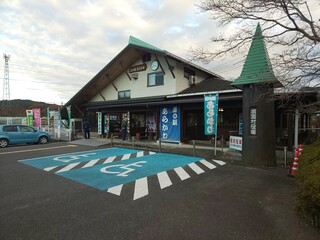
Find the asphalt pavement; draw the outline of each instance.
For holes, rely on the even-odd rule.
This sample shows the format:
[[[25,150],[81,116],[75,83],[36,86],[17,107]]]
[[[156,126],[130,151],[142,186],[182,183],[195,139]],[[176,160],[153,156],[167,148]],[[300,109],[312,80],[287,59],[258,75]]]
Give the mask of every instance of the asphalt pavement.
[[[10,147],[0,150],[0,239],[131,239],[226,239],[257,240],[262,239],[319,240],[320,236],[318,231],[305,223],[303,219],[297,215],[294,209],[295,179],[286,177],[287,169],[279,167],[271,168],[252,168],[241,166],[236,153],[231,153],[227,148],[215,155],[211,145],[196,146],[195,152],[192,145],[162,144],[162,153],[179,154],[192,157],[194,154],[216,165],[213,169],[202,167],[205,171],[200,174],[185,168],[190,177],[182,182],[172,170],[166,171],[172,182],[172,186],[161,189],[156,175],[148,177],[148,195],[136,200],[132,200],[136,183],[132,182],[123,185],[122,194],[118,196],[105,190],[101,190],[47,171],[25,164],[21,160],[40,159],[50,156],[64,156],[68,154],[80,154],[84,151],[89,152],[106,151],[113,146],[121,148],[132,149],[132,143],[117,141],[112,143],[107,139],[82,140],[75,142],[52,143],[45,145],[31,145]],[[159,143],[148,144],[141,141],[136,143],[134,148],[159,153]],[[222,159],[227,163],[220,166],[211,160],[216,158]],[[94,159],[85,165],[93,163]]]

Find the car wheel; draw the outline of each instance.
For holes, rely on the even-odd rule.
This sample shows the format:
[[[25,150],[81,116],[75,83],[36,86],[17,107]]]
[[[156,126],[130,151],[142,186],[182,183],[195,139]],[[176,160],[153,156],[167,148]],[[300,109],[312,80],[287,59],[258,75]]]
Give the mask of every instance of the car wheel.
[[[42,144],[46,144],[48,142],[48,138],[44,136],[43,136],[39,138],[39,143]]]
[[[7,147],[8,143],[9,143],[7,139],[0,139],[0,147],[5,148],[3,147]]]

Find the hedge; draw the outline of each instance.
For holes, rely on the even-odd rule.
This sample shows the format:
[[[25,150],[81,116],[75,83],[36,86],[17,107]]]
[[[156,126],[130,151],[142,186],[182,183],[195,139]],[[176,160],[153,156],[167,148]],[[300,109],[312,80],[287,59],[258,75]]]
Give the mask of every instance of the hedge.
[[[301,155],[298,161],[298,169],[296,177],[297,183],[297,190],[296,203],[297,211],[308,220],[311,224],[320,229],[320,140],[312,144],[304,147]]]

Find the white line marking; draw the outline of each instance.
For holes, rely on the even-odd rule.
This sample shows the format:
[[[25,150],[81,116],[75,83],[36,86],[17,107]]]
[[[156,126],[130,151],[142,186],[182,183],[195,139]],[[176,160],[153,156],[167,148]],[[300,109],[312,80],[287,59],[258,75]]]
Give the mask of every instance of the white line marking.
[[[149,156],[150,155],[156,154],[156,152],[149,152]]]
[[[107,192],[120,196],[123,185],[123,184],[116,186],[108,189]]]
[[[135,181],[135,185],[134,196],[133,200],[135,200],[143,197],[147,195],[148,195],[148,186],[147,177],[146,177],[139,179]]]
[[[141,157],[144,156],[144,152],[142,150],[141,152],[137,152],[137,157]]]
[[[160,188],[162,189],[168,187],[172,185],[172,183],[166,171],[164,171],[157,174],[157,176],[160,184]]]
[[[113,162],[116,157],[117,156],[111,156],[113,157],[109,157],[102,163],[104,164],[108,163]]]
[[[92,160],[87,163],[87,164],[82,167],[82,168],[86,168],[94,166],[100,159],[94,159],[96,160]]]
[[[55,166],[51,167],[48,167],[42,170],[44,170],[48,172],[58,167],[59,166]]]
[[[204,170],[202,170],[199,166],[194,163],[190,163],[192,164],[188,164],[188,165],[192,170],[198,174],[200,174],[204,172]]]
[[[75,167],[76,166],[82,162],[76,162],[78,163],[73,163],[68,165],[56,172],[56,173],[68,171]]]
[[[212,159],[213,161],[220,165],[225,165],[226,163],[222,161],[218,160],[216,160]]]
[[[129,154],[127,154],[123,155],[122,159],[120,160],[126,160],[130,158],[131,154],[130,152]]]
[[[201,163],[210,169],[213,169],[217,167],[213,164],[205,160],[200,160]]]
[[[175,171],[182,181],[186,179],[190,178],[190,175],[181,167],[177,167],[179,168],[174,168]]]

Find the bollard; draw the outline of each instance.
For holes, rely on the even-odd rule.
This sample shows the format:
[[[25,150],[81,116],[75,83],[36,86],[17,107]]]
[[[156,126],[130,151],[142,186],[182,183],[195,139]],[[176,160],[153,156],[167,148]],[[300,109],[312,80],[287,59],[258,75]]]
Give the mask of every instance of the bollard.
[[[217,137],[216,134],[214,139],[215,139],[214,153],[215,156],[216,154],[217,150],[216,152],[217,144]]]
[[[288,147],[284,146],[284,166],[287,167],[287,148]]]
[[[132,136],[132,148],[135,149],[135,138],[136,137]]]
[[[111,134],[111,145],[113,148],[113,134]]]
[[[193,140],[192,139],[193,147],[193,157],[195,157],[196,156],[195,143],[197,141]]]
[[[223,153],[224,145],[224,136],[223,133],[221,139],[222,147],[222,151]]]
[[[161,152],[161,138],[159,138],[159,152]]]

